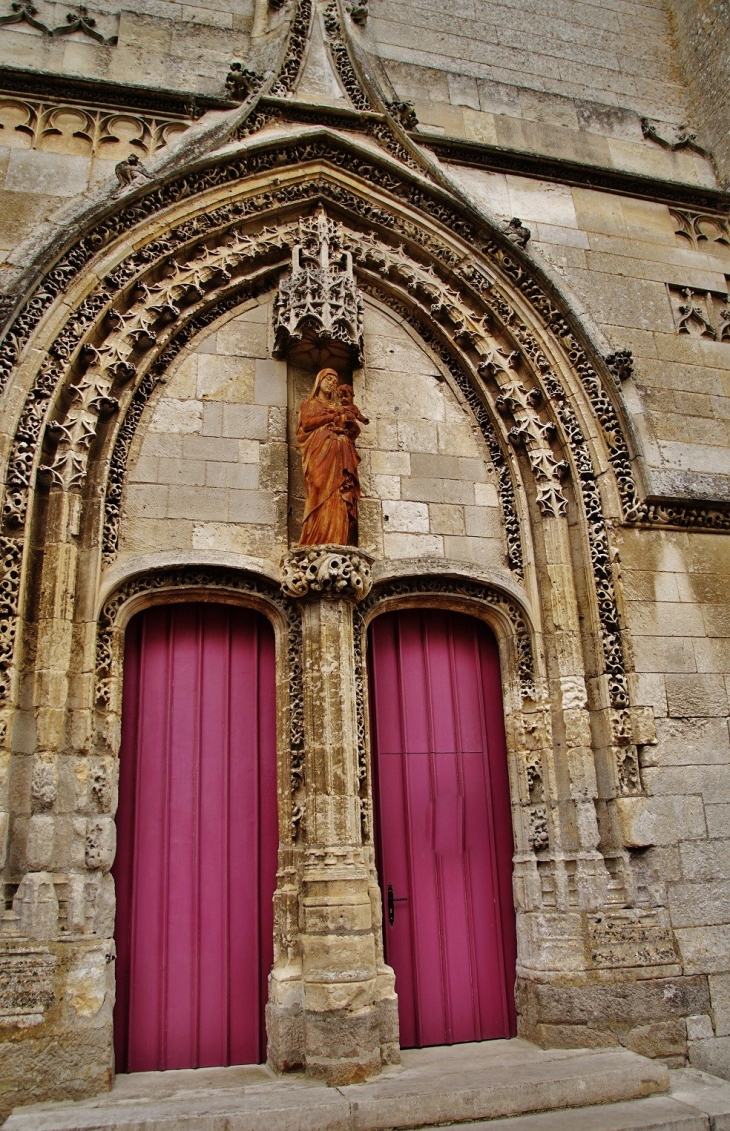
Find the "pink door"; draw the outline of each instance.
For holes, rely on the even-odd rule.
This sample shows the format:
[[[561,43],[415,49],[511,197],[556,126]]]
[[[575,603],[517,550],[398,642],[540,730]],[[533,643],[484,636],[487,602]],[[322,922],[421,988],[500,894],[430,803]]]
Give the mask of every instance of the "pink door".
[[[265,1059],[264,1011],[267,978],[273,959],[273,897],[277,863],[277,838],[274,638],[270,623],[257,612],[221,604],[177,604],[150,609],[132,618],[126,636],[117,856],[114,869],[117,893],[117,1001],[115,1011],[116,1067],[121,1073],[259,1062]]]
[[[379,616],[371,625],[369,654],[372,728],[380,877],[384,900],[385,959],[395,970],[403,1048],[505,1038],[515,1034],[514,990],[516,949],[511,879],[513,844],[498,651],[494,637],[481,622],[463,615],[436,610],[412,610]]]

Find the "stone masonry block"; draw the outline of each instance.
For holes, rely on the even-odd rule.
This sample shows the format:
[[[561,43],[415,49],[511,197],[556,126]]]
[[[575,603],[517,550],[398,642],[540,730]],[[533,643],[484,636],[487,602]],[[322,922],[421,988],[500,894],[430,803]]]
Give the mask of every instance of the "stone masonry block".
[[[130,483],[127,489],[125,499],[125,509],[128,517],[145,519],[158,519],[163,518],[167,515],[168,487]]]
[[[222,436],[258,440],[265,440],[268,435],[268,412],[265,405],[251,405],[223,404],[223,415]]]
[[[28,835],[26,845],[26,852],[28,867],[34,871],[50,870],[53,866],[55,831],[56,818],[51,815],[36,814],[29,819],[28,826]]]
[[[270,359],[257,359],[255,363],[254,392],[254,401],[258,404],[287,406],[287,368],[286,363]]]
[[[712,925],[719,925],[730,923],[730,878],[717,881],[683,883],[669,885],[669,908],[672,925],[679,928]]]
[[[689,1046],[689,1060],[692,1067],[715,1076],[730,1078],[730,1037],[726,1036],[706,1040],[690,1041]]]
[[[237,463],[239,456],[238,444],[235,439],[226,439],[216,436],[190,436],[183,439],[183,455],[185,459],[218,462],[226,462]]]
[[[456,456],[433,454],[414,452],[411,457],[411,472],[414,477],[442,479],[460,479],[459,461]]]
[[[682,928],[675,928],[675,936],[679,945],[683,966],[688,974],[705,974],[726,973],[730,968],[730,925],[717,925]],[[707,1009],[698,1009],[697,1012],[707,1012]]]
[[[633,1024],[637,1019],[658,1021],[681,1017],[694,1013],[708,1013],[710,1005],[709,992],[706,977],[683,977],[674,979],[647,979],[603,985],[568,986],[542,985],[529,987],[534,999],[530,1006],[542,1022],[552,1024],[565,1024],[598,1025],[610,1018],[614,1022],[628,1022]]]
[[[149,432],[159,432],[173,434],[185,434],[200,433],[203,415],[203,406],[201,402],[194,400],[179,400],[171,398],[163,398],[156,406],[149,428]]]
[[[728,711],[728,702],[724,680],[720,675],[703,674],[694,675],[690,674],[679,676],[670,674],[666,676],[667,698],[670,717],[726,716]]]
[[[424,503],[390,501],[382,503],[382,508],[384,527],[388,532],[419,533],[429,533],[429,513],[428,506]]]
[[[730,973],[710,976],[709,983],[712,1006],[712,1013],[714,1017],[715,1030],[716,1036],[730,1036]]]
[[[398,559],[413,557],[426,557],[430,556],[443,557],[443,537],[434,535],[397,533],[390,534],[386,533],[384,537],[384,548],[386,557]]]
[[[87,189],[91,163],[87,157],[60,154],[35,150],[14,149],[10,152],[5,182],[6,190],[34,194],[46,194],[58,197],[71,197],[81,194]]]
[[[274,495],[263,491],[231,490],[229,502],[229,521],[234,522],[247,523],[272,524],[276,518],[276,507]]]
[[[157,482],[164,484],[179,485],[200,486],[204,484],[206,479],[206,465],[202,460],[184,459],[173,459],[159,458],[157,462]],[[135,479],[139,478],[139,468],[136,469]]]
[[[712,717],[672,718],[656,720],[657,746],[651,753],[652,764],[662,765],[730,764],[730,735],[725,717]],[[673,703],[676,698],[673,691]]]
[[[680,843],[679,847],[683,877],[688,880],[703,882],[726,879],[730,874],[730,826],[725,829],[726,837],[722,839],[700,840],[689,843]]]
[[[388,475],[409,476],[411,472],[411,457],[408,452],[371,450],[369,454],[371,471],[375,475]]]
[[[205,478],[207,487],[221,487],[253,491],[258,487],[258,465],[254,463],[246,463],[240,464],[209,462],[205,465],[206,471]]]
[[[169,518],[189,519],[193,520],[198,519],[212,521],[225,521],[228,517],[228,490],[221,488],[206,488],[180,487],[170,492],[170,496],[167,513]]]

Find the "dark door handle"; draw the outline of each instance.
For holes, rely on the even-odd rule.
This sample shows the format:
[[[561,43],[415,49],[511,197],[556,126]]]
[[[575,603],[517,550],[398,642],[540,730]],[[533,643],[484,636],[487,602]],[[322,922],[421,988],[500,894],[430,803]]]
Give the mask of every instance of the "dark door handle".
[[[394,904],[397,902],[408,902],[407,897],[394,897],[392,884],[389,884],[387,890],[387,915],[389,924],[392,928],[394,924],[395,914],[395,909]]]

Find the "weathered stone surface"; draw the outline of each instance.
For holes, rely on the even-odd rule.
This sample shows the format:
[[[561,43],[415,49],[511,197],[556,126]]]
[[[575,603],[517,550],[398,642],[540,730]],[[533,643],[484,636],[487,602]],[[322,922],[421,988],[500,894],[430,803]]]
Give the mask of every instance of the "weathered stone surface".
[[[114,1127],[128,1131],[154,1131],[168,1125],[214,1128],[223,1120],[237,1131],[260,1131],[276,1125],[277,1131],[383,1131],[387,1128],[441,1125],[465,1119],[495,1119],[528,1111],[545,1111],[594,1103],[612,1104],[665,1091],[670,1083],[666,1068],[625,1051],[587,1052],[544,1052],[522,1041],[500,1041],[449,1048],[407,1051],[402,1069],[390,1070],[373,1083],[328,1088],[303,1078],[279,1081],[260,1066],[155,1074],[137,1074],[118,1078],[110,1095],[82,1104],[41,1106],[12,1114],[7,1131],[87,1131]]]

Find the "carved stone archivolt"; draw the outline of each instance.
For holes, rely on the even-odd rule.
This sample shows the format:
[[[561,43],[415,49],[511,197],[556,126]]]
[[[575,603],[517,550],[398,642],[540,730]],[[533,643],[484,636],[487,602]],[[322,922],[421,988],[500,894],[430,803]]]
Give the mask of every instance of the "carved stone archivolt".
[[[66,368],[61,359],[80,357],[78,345],[104,317],[104,331],[113,341],[107,346],[94,329],[92,350],[86,354],[93,374],[112,374],[114,384],[93,390],[88,383],[82,390],[84,416],[71,417],[72,431],[63,419],[48,439],[58,442],[56,458],[48,465],[50,478],[65,485],[82,487],[91,432],[103,406],[113,413],[114,407],[98,397],[117,399],[125,394],[127,368],[146,358],[162,357],[177,330],[181,315],[198,317],[199,305],[209,308],[208,294],[221,293],[226,304],[231,303],[237,275],[243,280],[250,269],[270,255],[272,271],[282,249],[298,232],[298,225],[251,234],[235,226],[235,205],[228,205],[222,212],[228,222],[214,241],[209,234],[221,220],[214,212],[185,226],[158,243],[163,270],[146,282],[145,272],[150,270],[150,247],[145,248],[107,277],[97,293],[90,296],[52,349],[54,373],[60,377]],[[521,378],[545,366],[536,343],[525,336],[516,342],[520,326],[490,280],[469,268],[470,291],[492,305],[489,324],[472,309],[463,291],[448,284],[442,274],[453,273],[454,251],[425,234],[421,238],[433,262],[426,268],[415,255],[408,256],[402,248],[353,232],[347,239],[354,263],[370,277],[387,280],[395,298],[399,288],[410,309],[422,306],[421,320],[438,326],[437,341],[457,356],[471,350],[481,362],[494,355],[493,319],[509,320],[511,342],[527,347]],[[107,514],[115,528],[121,494],[120,480],[133,428],[124,426],[111,464],[116,470],[110,486]],[[334,195],[340,207],[360,208],[356,195],[321,182],[296,188],[300,198],[312,191]],[[27,420],[38,420],[48,407],[37,408],[50,377],[47,369],[36,394],[27,401]],[[19,436],[17,449],[20,478],[28,483],[34,457]],[[150,374],[132,396],[133,414],[138,420],[142,405],[154,385]],[[483,418],[485,394],[469,383],[469,365],[460,379]],[[28,486],[5,499],[20,525]],[[292,201],[292,190],[277,190],[274,206]],[[170,257],[176,242],[190,248],[187,261],[176,251],[174,261]],[[412,240],[420,234],[412,222],[406,230],[402,233]],[[256,205],[252,199],[245,204],[246,214],[256,216]],[[115,546],[116,534],[105,536],[107,552]],[[501,482],[504,499],[510,476],[503,470]],[[204,243],[195,243],[197,232],[205,236]],[[106,314],[120,300],[118,313]],[[273,207],[270,194],[264,207]],[[584,459],[591,462],[583,443]],[[509,541],[510,517],[506,515]]]
[[[351,218],[343,244],[364,287],[380,289],[393,309],[404,306],[409,323],[429,328],[425,339],[445,361],[489,442],[499,477],[511,563],[521,568],[520,534],[510,477],[519,479],[509,437],[495,407],[503,379],[523,386],[525,400],[519,412],[531,412],[543,443],[540,468],[531,462],[537,490],[541,472],[547,471],[555,517],[559,519],[566,486],[558,469],[561,463],[571,464],[570,478],[586,509],[609,700],[612,710],[625,711],[628,695],[620,628],[594,456],[563,385],[536,337],[506,298],[503,274],[531,304],[539,320],[556,327],[590,404],[603,424],[608,454],[622,498],[636,509],[636,491],[628,460],[628,450],[610,400],[567,320],[513,256],[511,243],[486,241],[484,266],[476,264],[472,249],[480,243],[475,227],[442,199],[408,186],[392,171],[369,165],[367,178],[382,191],[412,196],[418,208],[407,217],[372,202],[328,176],[268,188],[264,194],[226,202],[158,237],[111,271],[61,330],[27,402],[15,440],[4,506],[8,535],[22,527],[44,420],[63,381],[72,397],[68,411],[55,411],[46,446],[55,452],[44,474],[58,489],[84,491],[88,462],[102,414],[132,405],[130,422],[120,425],[106,507],[109,529],[103,537],[108,558],[114,551],[126,455],[137,420],[181,331],[189,341],[188,325],[202,325],[218,302],[233,307],[236,295],[271,286],[301,232],[297,220],[261,228],[271,213],[304,208],[321,199]],[[128,224],[179,198],[173,182],[156,190],[154,208],[146,196],[107,221],[49,274],[45,288],[15,324],[22,334],[6,341],[0,363],[9,367],[40,317],[99,246],[107,244]],[[282,170],[280,152],[264,151],[185,178],[185,198],[242,177]],[[348,167],[350,156],[325,139],[294,144],[287,157],[298,163],[317,160]],[[621,791],[640,789],[637,763],[622,778]],[[418,211],[431,217],[428,229],[417,222]],[[618,766],[631,754],[631,744],[622,746]],[[11,650],[15,623],[5,639]],[[442,225],[443,237],[434,233],[433,222]],[[495,357],[505,364],[492,368]]]

